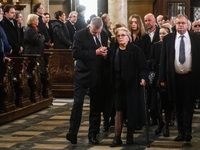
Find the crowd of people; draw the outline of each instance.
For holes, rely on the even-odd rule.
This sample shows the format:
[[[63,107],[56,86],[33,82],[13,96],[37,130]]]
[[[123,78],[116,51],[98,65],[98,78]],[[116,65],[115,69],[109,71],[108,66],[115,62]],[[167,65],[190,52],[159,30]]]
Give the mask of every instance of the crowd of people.
[[[72,49],[72,55],[75,61],[74,72],[74,102],[71,114],[69,131],[65,137],[73,144],[77,144],[77,136],[81,122],[84,99],[87,93],[90,98],[90,109],[88,138],[90,144],[98,144],[97,134],[100,132],[101,112],[103,112],[103,132],[108,132],[110,126],[114,124],[115,130],[115,135],[113,141],[110,146],[115,147],[122,144],[121,135],[123,125],[127,128],[127,144],[133,144],[134,140],[133,135],[135,130],[141,129],[145,124],[147,120],[149,126],[158,125],[154,135],[159,135],[163,130],[163,136],[167,137],[170,136],[169,126],[176,120],[178,127],[178,134],[174,141],[184,141],[189,142],[192,138],[192,119],[194,110],[195,100],[200,98],[200,53],[198,49],[200,46],[200,19],[191,23],[187,16],[181,14],[172,19],[167,16],[159,15],[155,18],[153,14],[149,13],[144,16],[144,24],[142,18],[135,13],[129,17],[127,28],[122,22],[111,23],[109,15],[105,13],[100,17],[92,15],[87,25],[84,16],[87,7],[78,4],[76,11],[70,12],[66,20],[66,14],[62,11],[56,11],[54,17],[57,19],[51,22],[49,13],[44,13],[43,4],[39,3],[33,7],[34,14],[28,15],[26,28],[21,26],[23,18],[22,13],[15,13],[15,7],[12,5],[6,5],[3,9],[0,9],[0,23],[1,53],[0,51],[1,64],[13,57],[18,57],[24,54],[40,54],[43,59],[44,49],[52,48],[57,49]],[[147,107],[148,115],[145,114],[144,92],[147,92]],[[44,63],[42,58],[40,63],[42,75]],[[163,111],[165,117],[163,118]]]

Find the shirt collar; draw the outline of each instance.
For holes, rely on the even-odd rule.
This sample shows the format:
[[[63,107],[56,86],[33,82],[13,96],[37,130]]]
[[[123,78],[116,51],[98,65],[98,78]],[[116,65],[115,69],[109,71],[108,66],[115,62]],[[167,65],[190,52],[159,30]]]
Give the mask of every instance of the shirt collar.
[[[188,38],[189,36],[188,32],[187,30],[185,34],[183,34],[184,37]],[[178,37],[182,36],[181,34],[177,32],[176,36]]]

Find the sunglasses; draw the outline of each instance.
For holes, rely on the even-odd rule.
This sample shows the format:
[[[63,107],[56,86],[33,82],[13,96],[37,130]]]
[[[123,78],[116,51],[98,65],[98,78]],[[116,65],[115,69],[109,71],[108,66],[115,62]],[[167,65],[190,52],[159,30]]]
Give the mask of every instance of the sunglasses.
[[[194,25],[194,27],[198,27],[196,26],[200,27],[200,23],[199,25]]]

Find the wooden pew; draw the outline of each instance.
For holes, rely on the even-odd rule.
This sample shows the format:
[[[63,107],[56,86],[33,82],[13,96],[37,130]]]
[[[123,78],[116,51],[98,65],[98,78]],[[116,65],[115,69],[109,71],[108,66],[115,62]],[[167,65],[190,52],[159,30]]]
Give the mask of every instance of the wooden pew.
[[[10,121],[15,119],[29,114],[44,108],[47,107],[52,104],[53,99],[52,94],[51,87],[52,83],[51,76],[47,74],[49,74],[49,68],[46,68],[45,77],[46,75],[45,82],[43,82],[47,85],[44,85],[45,89],[41,87],[41,80],[40,82],[40,86],[37,85],[36,80],[37,79],[39,78],[38,69],[37,70],[38,64],[35,62],[39,61],[40,56],[28,55],[25,57],[17,57],[15,58],[13,57],[11,62],[6,63],[1,66],[1,70],[0,75],[0,124]],[[37,95],[33,101],[31,101],[31,90],[33,90],[33,88],[28,86],[30,86],[28,81],[30,77],[35,79],[30,82],[34,82],[34,86],[38,86],[38,88],[34,89],[37,94],[38,91],[39,99],[37,99]],[[48,53],[44,55],[46,62],[46,67],[50,66],[49,65],[50,58],[51,55],[52,54]],[[46,91],[44,92],[46,96],[42,96],[42,91]],[[9,73],[12,72],[14,73]],[[14,86],[11,85],[13,84]],[[47,86],[49,85],[50,87]]]
[[[1,70],[0,73],[0,113],[5,113],[10,111],[15,110],[16,106],[15,103],[16,93],[15,95],[14,85],[12,80],[13,76],[13,62],[8,62],[2,63],[0,65]]]
[[[28,58],[29,62],[30,61],[29,65],[27,69],[28,73],[28,83],[31,90],[30,98],[32,102],[37,102],[41,100],[42,98],[42,88],[41,77],[39,69],[39,65],[40,57],[42,56],[35,54],[24,54],[23,56]]]
[[[13,79],[14,85],[16,96],[15,103],[17,107],[22,107],[27,106],[31,104],[30,95],[30,88],[28,84],[27,71],[28,64],[30,63],[30,62],[27,57],[11,57],[13,64]]]
[[[53,82],[52,88],[52,92],[54,97],[73,97],[74,83],[74,63],[73,58],[71,52],[73,51],[70,49],[45,49],[45,53],[53,53],[50,60],[49,65],[50,74],[51,74]]]

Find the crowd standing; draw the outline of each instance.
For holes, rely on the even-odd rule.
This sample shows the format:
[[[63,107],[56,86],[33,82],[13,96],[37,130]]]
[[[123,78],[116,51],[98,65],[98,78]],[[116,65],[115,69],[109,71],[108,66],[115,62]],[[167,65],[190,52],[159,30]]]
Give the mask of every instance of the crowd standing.
[[[56,20],[52,21],[49,14],[45,12],[43,5],[40,2],[33,7],[34,14],[29,14],[27,20],[27,26],[22,26],[23,17],[21,13],[16,13],[14,5],[6,5],[2,10],[0,7],[0,65],[7,61],[11,61],[12,57],[18,57],[24,54],[37,54],[41,55],[40,67],[42,80],[44,72],[44,49],[54,48],[55,49],[72,49],[72,55],[75,61],[74,72],[74,101],[70,121],[70,126],[66,138],[73,144],[77,144],[77,136],[81,122],[84,98],[87,93],[90,98],[90,109],[88,139],[90,144],[98,144],[97,134],[100,132],[101,112],[103,112],[103,132],[108,132],[111,125],[115,125],[115,135],[111,147],[122,145],[121,134],[123,126],[127,128],[127,144],[133,144],[134,140],[133,135],[135,130],[143,128],[146,118],[149,126],[156,126],[155,135],[162,133],[166,137],[170,136],[170,127],[176,119],[178,134],[174,141],[184,141],[189,142],[192,138],[192,121],[194,108],[200,106],[194,103],[200,98],[200,54],[199,50],[200,44],[200,20],[196,20],[191,23],[187,16],[182,14],[172,18],[161,14],[156,17],[151,13],[145,15],[143,20],[138,14],[134,14],[129,17],[127,28],[123,23],[119,22],[111,23],[109,14],[104,14],[100,17],[93,15],[87,25],[84,16],[87,7],[78,4],[76,11],[70,12],[67,19],[65,12],[58,10],[54,15]],[[144,95],[147,91],[147,117],[145,114]],[[165,117],[163,120],[163,111]]]

